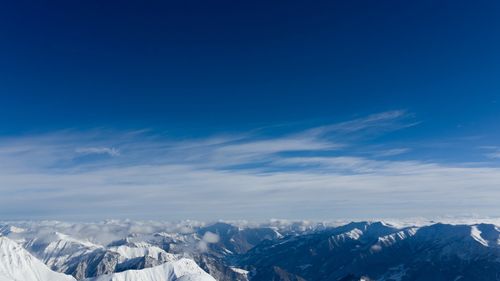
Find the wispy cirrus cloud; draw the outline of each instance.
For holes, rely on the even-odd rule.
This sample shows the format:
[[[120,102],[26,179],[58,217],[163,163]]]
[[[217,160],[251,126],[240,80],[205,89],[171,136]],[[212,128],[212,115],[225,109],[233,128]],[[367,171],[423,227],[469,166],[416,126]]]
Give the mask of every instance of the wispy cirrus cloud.
[[[418,159],[407,161],[391,159],[392,156],[407,152],[407,148],[395,147],[360,156],[354,152],[364,148],[357,140],[411,127],[417,124],[412,115],[402,111],[391,111],[329,125],[270,136],[252,133],[231,134],[178,140],[155,135],[150,132],[112,132],[108,131],[76,132],[66,131],[34,136],[0,138],[0,213],[9,218],[104,218],[113,217],[183,219],[187,218],[204,219],[257,219],[273,217],[296,218],[381,217],[409,214],[413,216],[431,214],[442,215],[445,207],[448,212],[487,212],[499,211],[494,199],[500,196],[497,185],[500,180],[500,169],[486,166],[472,166],[460,163],[446,164]],[[87,154],[118,156],[82,159]],[[377,152],[386,154],[383,161],[371,156]]]
[[[400,155],[408,152],[412,150],[409,148],[393,148],[391,149],[376,151],[374,154],[374,156],[381,157],[386,157]]]
[[[121,152],[117,149],[113,147],[78,147],[80,148],[76,148],[75,152],[79,154],[83,154],[87,155],[94,154],[98,154],[102,155],[103,154],[111,156],[119,156]]]
[[[393,111],[388,111],[370,115],[365,117],[362,117],[347,121],[313,128],[305,131],[305,135],[313,135],[317,136],[332,133],[340,134],[359,133],[359,132],[366,133],[375,133],[379,134],[384,132],[393,131],[414,126],[420,123],[412,119],[413,115],[404,110],[395,110]]]
[[[500,159],[500,147],[494,146],[481,146],[479,148],[485,151],[486,151],[485,156],[492,159]]]

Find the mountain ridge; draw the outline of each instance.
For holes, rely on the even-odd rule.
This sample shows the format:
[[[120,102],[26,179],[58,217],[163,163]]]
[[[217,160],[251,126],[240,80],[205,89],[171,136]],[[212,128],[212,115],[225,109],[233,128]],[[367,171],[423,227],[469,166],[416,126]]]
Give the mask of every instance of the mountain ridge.
[[[154,221],[150,224],[129,222],[109,221],[101,229],[111,229],[113,233],[100,232],[99,235],[110,236],[121,233],[115,240],[104,239],[100,244],[92,235],[87,235],[88,239],[82,239],[85,233],[77,232],[78,238],[67,235],[74,229],[95,229],[95,227],[64,224],[64,228],[24,224],[0,225],[6,236],[13,238],[35,254],[52,249],[54,257],[64,259],[65,250],[91,274],[84,276],[72,273],[79,280],[116,276],[104,280],[128,280],[133,272],[160,271],[148,277],[163,281],[164,272],[172,269],[159,269],[186,258],[192,260],[195,265],[218,281],[311,281],[366,280],[389,281],[446,281],[450,280],[465,281],[500,280],[500,229],[497,224],[485,223],[458,224],[440,223],[416,224],[402,224],[379,221],[359,221],[336,225],[306,222],[282,222],[264,225],[219,222],[214,224],[200,224],[189,222],[189,228],[178,224],[174,229],[169,229]],[[60,234],[50,236],[56,240],[43,240],[48,229],[53,229]],[[37,239],[47,242],[43,247],[32,247]],[[78,254],[81,247],[99,255]],[[58,247],[47,247],[47,245],[65,246],[61,252]],[[75,242],[79,247],[71,247]],[[61,266],[57,271],[65,271]],[[151,281],[142,277],[141,281]]]

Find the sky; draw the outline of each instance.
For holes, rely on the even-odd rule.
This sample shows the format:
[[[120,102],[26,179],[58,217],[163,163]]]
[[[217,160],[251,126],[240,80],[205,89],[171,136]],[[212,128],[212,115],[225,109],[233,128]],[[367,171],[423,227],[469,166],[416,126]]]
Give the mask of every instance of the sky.
[[[0,220],[32,219],[92,220],[118,218],[172,220],[185,219],[213,220],[222,219],[263,220],[273,218],[317,220],[455,216],[496,216],[500,211],[500,79],[500,3],[491,1],[78,1],[17,1],[1,4],[0,15]]]

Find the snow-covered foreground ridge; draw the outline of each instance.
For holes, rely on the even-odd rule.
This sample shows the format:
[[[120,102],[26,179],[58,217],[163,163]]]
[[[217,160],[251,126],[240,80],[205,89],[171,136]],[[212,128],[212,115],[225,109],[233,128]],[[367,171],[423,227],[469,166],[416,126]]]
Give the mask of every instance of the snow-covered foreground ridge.
[[[193,260],[187,259],[179,259],[181,260],[166,263],[162,265],[140,270],[132,270],[86,279],[84,281],[140,281],[144,280],[151,281],[215,281],[215,279],[202,270]]]
[[[51,270],[43,263],[34,257],[19,245],[13,241],[5,237],[0,237],[0,281],[76,281],[72,276],[54,272]]]
[[[73,276],[53,271],[45,264],[36,258],[21,246],[7,237],[0,236],[0,281],[77,281]],[[215,279],[202,270],[193,260],[183,258],[178,260],[165,263],[154,267],[138,270],[129,270],[118,273],[108,274],[93,278],[85,279],[85,281],[215,281]],[[63,248],[69,245],[63,244]],[[58,249],[60,251],[65,249]]]

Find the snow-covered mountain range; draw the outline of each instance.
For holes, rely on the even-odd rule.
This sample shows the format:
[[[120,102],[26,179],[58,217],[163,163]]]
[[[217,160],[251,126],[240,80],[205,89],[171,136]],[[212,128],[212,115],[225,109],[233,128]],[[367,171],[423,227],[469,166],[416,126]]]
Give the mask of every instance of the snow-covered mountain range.
[[[201,281],[218,280],[222,281],[315,280],[375,280],[380,281],[431,280],[453,280],[457,281],[480,280],[500,280],[500,227],[496,220],[441,222],[382,222],[322,223],[273,221],[263,224],[252,224],[241,222],[205,224],[191,221],[175,223],[120,221],[108,221],[96,223],[72,223],[45,221],[39,222],[0,222],[0,281],[73,281],[77,280],[94,281]]]
[[[76,281],[75,277],[62,273],[53,271],[44,263],[36,258],[21,246],[7,237],[0,237],[0,281]],[[155,266],[138,270],[127,270],[117,273],[102,274],[96,277],[84,279],[86,281],[188,281],[215,281],[215,279],[205,272],[191,259],[182,258],[177,260],[166,261],[160,265]],[[75,249],[73,246],[65,243],[61,246],[59,240],[55,245],[57,249],[46,262],[53,265],[53,267],[63,269],[54,264],[52,257],[59,261],[63,261],[67,253]],[[61,256],[56,257],[55,253],[61,253]],[[77,254],[69,254],[73,257]],[[135,251],[129,251],[128,253]]]

